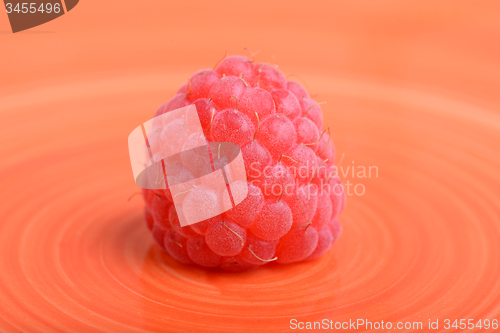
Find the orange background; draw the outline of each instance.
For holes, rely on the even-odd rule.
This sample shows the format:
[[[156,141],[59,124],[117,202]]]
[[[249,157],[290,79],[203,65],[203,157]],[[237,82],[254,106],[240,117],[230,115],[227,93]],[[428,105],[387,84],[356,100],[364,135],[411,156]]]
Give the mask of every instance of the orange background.
[[[292,317],[300,321],[330,320],[414,321],[440,320],[440,331],[444,331],[444,319],[500,319],[500,173],[500,41],[500,3],[493,1],[334,1],[312,2],[271,1],[249,2],[221,1],[175,2],[155,0],[145,2],[83,0],[71,12],[58,19],[28,31],[11,34],[6,13],[0,15],[0,329],[7,332],[30,331],[287,331]],[[331,127],[340,165],[378,166],[379,178],[361,179],[347,175],[347,180],[365,185],[366,195],[350,197],[341,219],[345,231],[335,248],[316,261],[287,266],[269,265],[247,274],[231,275],[182,266],[158,251],[143,222],[141,198],[129,196],[137,191],[128,160],[127,137],[132,129],[151,117],[157,107],[174,95],[178,87],[197,69],[213,67],[225,54],[245,54],[244,47],[257,52],[256,60],[277,63],[285,74],[307,86],[324,105],[325,125]]]

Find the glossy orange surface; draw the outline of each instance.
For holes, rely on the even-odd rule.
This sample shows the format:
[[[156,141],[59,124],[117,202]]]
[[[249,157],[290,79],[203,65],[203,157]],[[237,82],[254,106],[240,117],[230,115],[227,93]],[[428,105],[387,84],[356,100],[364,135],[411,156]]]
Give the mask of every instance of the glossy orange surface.
[[[0,14],[0,332],[129,332],[158,331],[179,332],[290,331],[290,319],[306,322],[326,319],[338,322],[361,319],[377,322],[421,321],[426,329],[429,319],[440,322],[438,331],[451,332],[444,328],[444,319],[500,319],[500,43],[500,7],[497,2],[427,1],[327,1],[305,5],[288,2],[172,2],[156,0],[142,2],[86,0],[64,17],[37,28],[16,34],[10,33],[6,14]],[[128,156],[127,138],[132,129],[151,117],[157,107],[171,97],[188,76],[200,68],[212,67],[225,53],[243,53],[243,47],[260,51],[256,60],[277,63],[285,73],[298,76],[323,104],[325,124],[330,127],[337,149],[337,160],[346,172],[348,166],[377,166],[378,177],[364,178],[347,175],[347,181],[365,186],[365,194],[350,196],[341,218],[345,230],[335,247],[318,260],[294,265],[268,265],[247,274],[221,273],[182,265],[160,252],[143,222],[141,197],[130,197],[136,191]]]

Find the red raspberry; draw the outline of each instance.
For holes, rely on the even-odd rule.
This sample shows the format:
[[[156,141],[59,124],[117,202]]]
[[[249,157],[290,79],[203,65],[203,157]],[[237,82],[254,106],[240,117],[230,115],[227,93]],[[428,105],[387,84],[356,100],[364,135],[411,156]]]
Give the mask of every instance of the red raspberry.
[[[209,248],[217,254],[223,256],[233,256],[240,253],[246,241],[246,230],[234,223],[227,220],[220,221],[222,222],[212,224],[207,230],[205,234],[205,239]]]
[[[262,265],[268,262],[276,260],[274,256],[275,252],[276,245],[271,241],[265,241],[260,239],[256,237],[249,233],[245,246],[240,253],[239,256],[242,260],[248,263],[255,265]]]
[[[249,118],[244,114],[234,109],[230,109],[218,112],[214,119],[210,133],[211,141],[218,142],[231,142],[241,146],[251,141],[255,130]]]
[[[213,70],[200,70],[193,75],[188,82],[186,94],[188,99],[192,102],[204,97],[207,96],[211,86],[220,80],[221,75]]]
[[[239,204],[232,209],[226,212],[226,216],[233,221],[243,228],[248,228],[254,221],[261,209],[264,203],[264,196],[261,190],[257,187],[250,183],[248,185],[248,196]]]
[[[259,87],[248,87],[239,101],[239,110],[250,118],[254,126],[257,127],[259,124],[259,119],[265,119],[270,115],[276,113],[275,103],[271,94],[265,90]]]
[[[318,245],[318,231],[313,227],[307,226],[305,227],[300,227],[292,229],[285,235],[281,239],[276,252],[277,258],[277,262],[282,263],[288,263],[302,261],[312,254]]]
[[[297,136],[297,144],[304,144],[313,148],[316,152],[316,145],[315,144],[318,140],[320,136],[318,129],[316,126],[316,124],[309,119],[305,117],[299,117],[293,121],[296,130]]]
[[[285,115],[272,115],[263,121],[261,120],[260,126],[255,139],[265,146],[270,152],[274,159],[278,159],[281,154],[285,153],[296,143],[297,135],[293,124]]]
[[[265,168],[271,164],[272,159],[271,155],[267,149],[261,144],[257,141],[254,140],[241,147],[242,153],[244,160],[245,168],[249,181],[257,180],[264,174]]]
[[[172,257],[181,262],[187,264],[192,264],[193,262],[189,256],[187,249],[187,243],[188,239],[180,234],[170,230],[167,230],[164,236],[164,245],[166,250]]]
[[[220,268],[225,271],[236,273],[249,271],[258,268],[258,265],[254,265],[244,261],[238,256],[229,256],[225,257],[222,257],[221,264]]]
[[[186,148],[194,147],[207,140],[211,142],[233,142],[241,147],[248,183],[248,195],[239,205],[220,215],[186,227],[180,226],[170,190],[143,190],[146,222],[159,246],[180,262],[218,268],[231,272],[249,271],[269,262],[287,263],[316,259],[326,252],[337,240],[342,230],[338,217],[345,205],[345,192],[334,166],[335,151],[329,132],[324,130],[321,107],[300,84],[289,80],[274,66],[267,64],[256,64],[244,56],[230,56],[220,62],[216,68],[197,71],[178,91],[176,95],[156,111],[155,116],[195,103],[205,136],[187,134],[182,123],[171,122],[160,131],[148,137],[153,150],[169,155],[165,142],[174,141]],[[184,213],[193,218],[201,211],[216,210],[218,195],[210,189],[200,186],[181,197],[186,207],[192,207]],[[181,153],[181,159],[193,161],[188,167],[175,166],[175,182],[192,179],[203,163],[194,161],[200,156]],[[243,182],[233,184],[233,196],[245,187]],[[217,164],[215,157],[212,148],[211,159]]]
[[[286,115],[290,120],[293,120],[302,114],[301,109],[301,105],[296,97],[293,93],[286,89],[278,89],[271,92],[273,98],[276,105],[276,109],[278,114]]]
[[[241,78],[249,84],[253,85],[255,80],[254,65],[252,61],[247,58],[243,56],[229,56],[220,62],[215,70],[221,75],[226,76],[236,76]]]
[[[219,267],[222,262],[222,257],[214,253],[209,247],[206,242],[204,237],[200,235],[196,236],[188,239],[186,246],[189,258],[197,264],[206,267]]]
[[[261,239],[269,241],[279,239],[289,231],[292,226],[293,220],[292,212],[289,206],[283,201],[274,201],[270,200],[265,202],[263,207],[250,227],[250,231],[256,236]]]
[[[303,260],[312,260],[317,258],[327,251],[330,247],[331,246],[334,239],[332,232],[329,226],[322,226],[318,231],[318,243],[314,251],[305,259]]]

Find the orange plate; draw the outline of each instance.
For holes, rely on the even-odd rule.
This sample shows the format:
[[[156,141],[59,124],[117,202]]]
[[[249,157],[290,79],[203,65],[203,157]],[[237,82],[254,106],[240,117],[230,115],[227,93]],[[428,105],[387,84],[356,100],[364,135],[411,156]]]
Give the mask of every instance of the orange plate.
[[[373,322],[422,322],[425,330],[429,320],[439,320],[439,331],[444,331],[444,319],[500,319],[500,157],[498,150],[500,139],[500,65],[498,8],[482,8],[453,1],[444,6],[432,1],[395,1],[327,2],[306,8],[267,1],[248,9],[236,2],[230,9],[198,2],[199,11],[189,14],[187,5],[155,0],[138,10],[130,1],[83,1],[70,14],[27,33],[0,34],[2,48],[0,94],[0,331],[22,332],[251,331],[290,331],[290,319],[306,322],[327,319],[336,322],[363,319]],[[271,264],[246,274],[221,273],[178,264],[155,246],[142,218],[143,203],[137,193],[128,157],[127,138],[132,129],[151,117],[156,107],[169,98],[186,79],[186,74],[215,63],[228,45],[235,54],[245,46],[262,51],[257,60],[278,62],[286,73],[300,73],[319,102],[324,100],[325,124],[331,128],[344,178],[365,194],[349,196],[342,218],[344,233],[334,248],[318,260],[292,265]],[[368,179],[351,173],[353,167],[378,167]],[[111,19],[103,14],[113,6],[118,4]],[[0,29],[9,30],[3,20]]]

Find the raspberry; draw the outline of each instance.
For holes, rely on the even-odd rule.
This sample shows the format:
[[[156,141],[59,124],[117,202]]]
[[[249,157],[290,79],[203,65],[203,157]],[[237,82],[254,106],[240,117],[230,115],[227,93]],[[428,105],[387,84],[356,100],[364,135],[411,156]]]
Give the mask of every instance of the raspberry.
[[[313,252],[306,258],[303,260],[311,260],[315,259],[319,257],[327,251],[330,247],[334,239],[332,232],[329,226],[322,226],[318,231],[318,240],[317,245]]]
[[[155,117],[165,113],[169,111],[175,110],[182,107],[190,105],[191,103],[188,99],[186,93],[180,93],[175,96],[167,103],[163,105],[156,111],[155,116]]]
[[[178,170],[173,169],[179,166],[187,166],[190,172],[195,175],[205,174],[211,172],[211,165],[205,161],[207,161],[208,154],[208,150],[203,148],[201,149],[193,149],[206,145],[206,139],[204,135],[196,133],[192,133],[194,134],[189,135],[182,146],[182,151],[180,154],[180,158],[182,163],[173,165],[169,169],[169,175],[172,174],[177,175]],[[183,172],[183,176],[186,181],[195,178],[187,178],[190,176],[185,172]],[[169,180],[171,176],[167,176]]]
[[[335,156],[334,148],[329,135],[326,133],[324,133],[317,145],[317,153],[320,158],[325,159],[332,161],[334,160]]]
[[[223,256],[233,256],[238,254],[244,246],[246,239],[246,230],[234,223],[224,220],[218,223],[215,223],[208,227],[205,236],[207,244],[212,251],[217,254]]]
[[[226,257],[222,257],[221,264],[220,268],[225,271],[236,273],[250,271],[257,268],[258,266],[259,265],[254,265],[246,262],[243,260],[238,256],[230,256]]]
[[[229,109],[236,108],[236,104],[243,94],[246,86],[245,82],[240,78],[232,76],[226,76],[221,79],[211,87],[208,97],[212,99],[216,105],[223,109]]]
[[[342,231],[342,227],[339,220],[337,219],[333,219],[328,225],[331,231],[333,238],[333,242],[335,242],[337,240],[340,235]]]
[[[203,236],[199,235],[188,239],[186,246],[188,255],[191,260],[199,265],[206,267],[216,267],[220,266],[222,261],[222,257],[214,253],[208,246]]]
[[[218,110],[216,106],[212,101],[207,98],[201,98],[193,102],[196,108],[204,133],[208,132],[211,126],[214,117]]]
[[[254,140],[248,143],[241,147],[242,153],[244,159],[245,169],[250,181],[259,179],[264,172],[265,168],[270,164],[272,159],[271,155],[268,150],[257,141]]]
[[[248,116],[236,110],[229,109],[229,110],[220,111],[214,118],[210,133],[212,141],[219,142],[231,142],[239,145],[243,145],[251,140],[255,130]]]
[[[193,74],[172,99],[157,110],[154,116],[165,115],[153,120],[153,128],[147,137],[156,162],[163,158],[168,181],[166,189],[142,189],[145,205],[144,213],[147,226],[157,244],[179,262],[235,272],[249,271],[273,261],[283,264],[319,258],[336,242],[342,230],[338,217],[345,205],[346,197],[340,178],[335,174],[334,160],[335,151],[329,131],[323,128],[323,117],[320,104],[313,100],[300,84],[288,80],[275,66],[255,62],[243,56],[231,56],[222,60],[214,70],[204,69]],[[221,169],[231,158],[219,156],[220,142],[232,142],[241,148],[247,179],[246,185],[243,181],[232,182],[230,187],[233,200],[248,193],[241,203],[221,214],[221,207],[230,207],[231,199],[226,188],[208,188],[205,179],[193,186],[184,183],[212,173],[212,168]],[[177,118],[168,112],[195,104],[204,135],[190,133],[184,118]],[[181,219],[200,220],[208,213],[216,216],[185,227],[181,226],[168,183],[175,184],[175,202],[182,202],[183,212]],[[175,147],[182,147],[183,152],[171,157]],[[225,174],[228,179],[232,179],[234,170],[228,169]],[[184,117],[189,119],[193,114],[188,112]],[[210,149],[203,148],[208,141]]]
[[[275,101],[274,103],[273,97],[270,93],[263,89],[258,87],[251,87],[246,89],[246,90],[239,102],[239,110],[248,116],[251,120],[256,129],[259,124],[259,119],[265,119],[276,112]]]
[[[253,222],[257,216],[261,209],[264,203],[264,196],[259,188],[250,183],[246,186],[248,186],[248,196],[238,205],[231,209],[226,212],[226,216],[241,227],[248,228]]]
[[[278,89],[285,89],[287,84],[286,78],[278,69],[273,66],[269,64],[256,64],[255,70],[257,77],[257,86],[262,88],[268,91],[272,91]]]
[[[167,176],[168,182],[178,184],[183,184],[183,183],[193,179],[194,177],[190,170],[185,167],[179,163],[172,165],[166,168],[170,171]],[[170,203],[174,202],[167,183],[167,189],[163,191],[163,192]],[[182,186],[186,190],[190,188],[187,186]]]
[[[169,211],[169,215],[170,227],[171,231],[172,231],[183,236],[183,237],[190,238],[196,235],[197,233],[189,226],[181,227],[176,211],[174,205],[171,205]]]
[[[248,263],[255,265],[262,265],[275,260],[274,257],[276,245],[271,241],[265,241],[251,235],[251,234],[247,236],[247,241],[239,256],[242,260]]]
[[[144,211],[146,223],[149,230],[152,231],[154,224],[154,219],[151,213],[147,207],[145,207]]]
[[[224,215],[218,215],[216,216],[211,218],[194,224],[190,226],[192,230],[201,235],[205,235],[207,230],[212,224],[220,222],[224,219]]]
[[[318,166],[317,163],[317,157],[313,150],[307,146],[301,145],[295,145],[288,153],[290,158],[283,159],[283,163],[287,165],[298,180],[301,184],[309,183],[315,172]]]
[[[166,230],[164,237],[164,245],[167,252],[175,259],[183,263],[187,264],[191,264],[194,262],[190,258],[187,251],[187,244],[188,238],[170,230]]]
[[[264,172],[261,178],[261,183],[262,190],[265,196],[271,198],[278,198],[282,196],[282,194],[287,196],[293,192],[295,188],[295,179],[293,174],[291,170],[284,164],[280,161],[277,163],[268,167]]]
[[[154,219],[155,225],[159,226],[165,229],[170,227],[169,212],[172,205],[165,197],[155,195],[152,201],[151,208],[151,213]]]
[[[303,227],[295,228],[282,237],[276,251],[277,258],[277,262],[282,263],[288,263],[300,261],[306,258],[313,253],[318,243],[318,233],[316,229],[309,226]]]
[[[262,143],[270,152],[275,159],[278,159],[281,154],[286,151],[296,142],[297,136],[293,123],[285,116],[274,115],[269,117],[263,122],[260,125],[259,131],[257,132],[256,139]]]
[[[254,66],[252,62],[248,58],[241,56],[230,56],[221,61],[215,70],[220,74],[226,76],[236,76],[241,78],[245,80],[249,84],[253,84],[255,80]]]
[[[161,248],[164,250],[166,250],[164,244],[164,240],[166,232],[166,229],[163,228],[155,224],[152,229],[152,234],[153,238],[160,247]]]
[[[306,97],[307,98],[303,98],[301,102],[302,106],[302,116],[306,117],[313,121],[319,129],[321,129],[323,125],[323,117],[321,109],[318,103],[311,99]]]
[[[332,204],[332,218],[336,218],[340,213],[343,209],[345,204],[345,191],[343,185],[342,185],[338,176],[334,176],[336,177],[331,178],[327,184],[329,191]]]
[[[184,196],[186,197],[183,200],[183,208],[186,218],[190,220],[196,220],[200,221],[205,220],[201,217],[203,217],[208,211],[210,215],[215,216],[220,210],[220,204],[219,199],[216,193],[211,189],[206,188],[202,186],[194,188]]]
[[[296,130],[297,136],[297,144],[304,144],[311,147],[316,151],[317,147],[316,143],[320,136],[319,132],[314,122],[309,119],[305,117],[299,117],[293,121]]]
[[[276,113],[285,115],[291,120],[296,118],[302,114],[301,110],[301,106],[298,100],[294,94],[288,90],[284,89],[278,89],[271,92],[273,98],[276,105]]]
[[[317,195],[318,200],[316,212],[312,220],[313,226],[318,227],[318,228],[323,225],[329,222],[332,216],[332,202],[328,192],[326,191],[320,190]]]
[[[209,69],[204,69],[206,70],[201,70],[195,73],[190,79],[187,86],[188,91],[186,91],[187,96],[188,100],[192,102],[197,100],[197,99],[205,97],[208,93],[213,85],[221,78],[220,74],[214,71]]]
[[[148,135],[148,139],[152,152],[153,152],[157,153],[161,151],[160,138],[160,134],[161,132],[157,130],[153,131],[151,131]],[[154,120],[155,124],[157,122],[156,119]],[[159,124],[158,127],[160,127],[163,125]]]
[[[288,81],[287,84],[287,89],[295,95],[299,101],[301,101],[305,98],[309,98],[309,94],[307,92],[301,85],[293,81]]]
[[[175,147],[181,147],[188,137],[188,134],[186,130],[184,121],[178,119],[171,122],[163,128],[159,136],[160,149],[164,156],[169,156],[178,152],[171,150]]]
[[[305,224],[311,221],[315,214],[317,209],[318,200],[317,196],[316,189],[313,184],[308,184],[298,188],[291,196],[284,197],[285,202],[288,204],[292,211],[293,219],[293,226],[297,226]]]
[[[330,183],[335,176],[336,170],[333,165],[332,161],[323,159],[318,156],[316,158],[318,167],[316,170],[312,179],[312,183],[316,185],[319,189],[323,189],[329,192],[330,188]]]
[[[183,84],[177,91],[176,94],[187,94],[188,90],[187,87],[188,89],[188,83]]]
[[[142,193],[146,206],[147,209],[151,209],[152,201],[153,200],[155,195],[153,190],[147,189],[142,189]]]
[[[253,224],[249,227],[251,232],[258,237],[264,240],[272,240],[279,239],[289,231],[293,222],[293,218],[291,210],[285,202],[281,201],[273,202],[275,201],[266,201],[263,208],[262,208]]]

